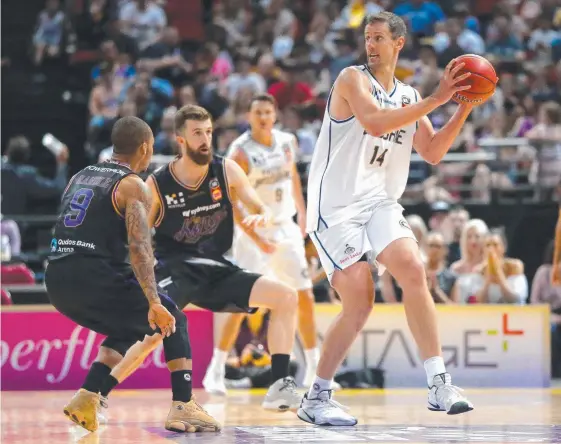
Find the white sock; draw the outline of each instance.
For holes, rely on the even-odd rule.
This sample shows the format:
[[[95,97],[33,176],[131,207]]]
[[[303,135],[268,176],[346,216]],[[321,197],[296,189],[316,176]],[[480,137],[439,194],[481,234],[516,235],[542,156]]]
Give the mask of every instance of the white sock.
[[[330,390],[332,385],[332,379],[328,380],[324,379],[321,378],[316,375],[314,380],[309,390],[308,395],[309,398],[315,398],[319,392],[326,390]]]
[[[426,372],[428,384],[430,388],[433,384],[433,380],[435,375],[446,373],[445,365],[442,357],[437,356],[427,359],[424,363],[424,367]]]
[[[313,348],[304,351],[306,362],[306,367],[315,369],[318,365],[320,356],[320,353],[318,348]]]
[[[228,357],[228,352],[215,348],[213,354],[212,360],[212,364],[214,368],[220,368],[220,369],[224,368]]]

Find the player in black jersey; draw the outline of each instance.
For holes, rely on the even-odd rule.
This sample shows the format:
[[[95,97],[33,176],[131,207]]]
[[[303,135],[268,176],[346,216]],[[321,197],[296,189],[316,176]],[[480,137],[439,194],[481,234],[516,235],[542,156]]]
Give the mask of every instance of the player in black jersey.
[[[148,218],[152,201],[150,189],[137,174],[148,167],[152,155],[154,139],[150,127],[137,117],[125,117],[115,123],[112,133],[114,154],[111,160],[84,168],[71,179],[63,195],[62,204],[63,209],[55,226],[45,280],[50,301],[63,314],[78,324],[106,336],[82,387],[64,409],[64,413],[75,422],[90,431],[98,429],[98,410],[103,403],[104,387],[112,368],[119,363],[130,347],[147,336],[163,337],[165,355],[171,374],[173,401],[166,425],[167,429],[216,430],[221,427],[191,397],[190,347],[185,315],[168,296],[157,288],[153,266],[154,262]]]
[[[242,207],[250,214],[240,219],[247,230],[268,223],[268,210],[261,202],[242,169],[234,161],[213,155],[211,147],[212,125],[209,113],[203,108],[196,106],[185,106],[177,112],[175,119],[177,141],[183,150],[179,157],[150,176],[147,182],[153,193],[153,203],[149,218],[155,229],[157,272],[160,285],[165,288],[180,308],[190,303],[217,312],[253,312],[260,306],[271,310],[268,339],[272,360],[273,382],[263,402],[265,408],[279,410],[296,409],[299,405],[302,397],[296,392],[294,379],[289,376],[289,358],[293,345],[296,326],[297,295],[294,290],[283,284],[241,269],[224,258],[224,254],[230,249],[233,240],[234,208]],[[148,340],[134,347],[111,375],[120,382],[134,370],[157,344],[155,340]]]

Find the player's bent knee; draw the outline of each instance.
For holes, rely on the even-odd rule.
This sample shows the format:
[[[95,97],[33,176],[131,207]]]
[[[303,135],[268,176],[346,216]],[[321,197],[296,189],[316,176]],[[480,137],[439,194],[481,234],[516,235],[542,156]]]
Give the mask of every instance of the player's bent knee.
[[[422,288],[423,285],[426,285],[426,274],[424,266],[420,258],[412,254],[403,258],[401,265],[400,265],[403,271],[399,277],[399,280],[396,275],[396,280],[398,280],[398,284],[404,289],[411,287],[418,289]]]
[[[129,348],[137,342],[133,340],[126,340],[118,339],[111,337],[107,337],[102,343],[100,349],[100,357],[103,352],[104,359],[121,359],[126,353]]]
[[[264,277],[260,277],[255,283],[250,295],[249,304],[252,307],[258,307],[267,308],[273,310],[296,311],[298,303],[298,296],[296,291],[290,287],[280,282]]]

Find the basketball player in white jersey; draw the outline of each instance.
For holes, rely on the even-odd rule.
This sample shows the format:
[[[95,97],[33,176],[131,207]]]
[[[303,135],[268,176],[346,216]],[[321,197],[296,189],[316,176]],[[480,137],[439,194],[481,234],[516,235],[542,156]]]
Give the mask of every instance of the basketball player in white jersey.
[[[341,298],[343,309],[326,334],[315,380],[303,400],[297,416],[304,421],[320,425],[355,425],[358,421],[331,399],[331,379],[370,314],[374,299],[374,284],[367,259],[374,260],[380,274],[387,269],[401,286],[408,323],[424,363],[429,388],[428,409],[455,414],[473,410],[472,405],[451,382],[442,358],[434,303],[430,294],[418,246],[410,228],[402,215],[403,209],[397,202],[406,187],[412,146],[428,163],[437,164],[448,150],[472,109],[471,105],[461,104],[449,122],[436,133],[426,115],[450,100],[455,93],[470,88],[456,86],[469,74],[457,75],[463,64],[449,63],[436,91],[424,100],[415,89],[398,81],[394,76],[399,53],[405,43],[406,27],[401,18],[388,12],[366,17],[364,30],[367,64],[345,68],[334,83],[313,157],[309,173],[307,227],[331,283]]]
[[[251,184],[273,215],[273,227],[251,231],[238,223],[232,249],[234,261],[238,266],[253,272],[273,277],[299,291],[298,329],[305,350],[306,368],[304,383],[307,388],[313,380],[319,359],[319,351],[317,347],[314,311],[314,301],[303,239],[306,234],[306,209],[299,176],[295,162],[297,142],[293,134],[273,129],[276,119],[276,101],[272,95],[264,94],[252,98],[248,118],[251,129],[231,143],[228,156],[239,164],[246,173]],[[203,382],[205,389],[213,394],[226,394],[224,377],[226,359],[238,335],[245,314],[230,314],[224,326]],[[297,214],[298,226],[292,219]]]

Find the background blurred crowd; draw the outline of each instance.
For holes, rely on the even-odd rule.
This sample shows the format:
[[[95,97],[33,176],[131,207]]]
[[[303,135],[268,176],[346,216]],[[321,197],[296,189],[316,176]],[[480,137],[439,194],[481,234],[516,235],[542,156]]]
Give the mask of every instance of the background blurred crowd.
[[[210,111],[215,121],[214,151],[223,155],[232,141],[248,128],[246,114],[251,96],[268,91],[279,102],[278,127],[295,134],[299,143],[298,165],[305,186],[307,165],[313,152],[331,85],[343,67],[365,62],[361,24],[365,14],[389,10],[403,17],[410,31],[395,74],[399,79],[416,87],[424,98],[432,93],[448,60],[466,53],[481,54],[493,62],[500,79],[496,94],[484,105],[475,109],[450,152],[459,155],[434,166],[414,160],[404,201],[425,201],[433,206],[429,221],[410,215],[410,223],[419,233],[436,302],[446,303],[508,303],[549,302],[555,312],[551,322],[561,325],[561,290],[548,286],[550,252],[535,277],[531,291],[521,262],[505,256],[506,242],[501,233],[492,234],[482,220],[470,220],[468,211],[454,205],[468,202],[489,203],[499,197],[515,201],[561,201],[561,0],[224,0],[220,1],[128,0],[46,0],[27,36],[29,50],[24,63],[3,41],[2,77],[23,63],[32,74],[28,90],[36,91],[47,108],[50,86],[83,68],[74,87],[65,81],[63,101],[79,105],[84,136],[79,143],[15,133],[3,125],[2,212],[6,215],[21,215],[35,212],[56,213],[56,202],[71,172],[112,154],[109,137],[113,123],[121,116],[136,115],[150,124],[155,134],[155,153],[174,155],[173,113],[184,104],[199,104]],[[2,219],[3,243],[19,254],[18,224]],[[400,292],[387,273],[379,286],[379,300],[400,301]],[[436,130],[445,124],[455,110],[455,103],[438,109],[429,116]],[[322,283],[317,287],[318,299],[336,297]],[[310,253],[310,267],[320,283],[321,271]],[[513,291],[507,294],[501,291],[501,283],[508,281]],[[57,165],[45,176],[43,164]]]

